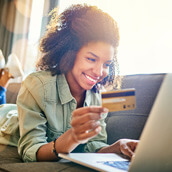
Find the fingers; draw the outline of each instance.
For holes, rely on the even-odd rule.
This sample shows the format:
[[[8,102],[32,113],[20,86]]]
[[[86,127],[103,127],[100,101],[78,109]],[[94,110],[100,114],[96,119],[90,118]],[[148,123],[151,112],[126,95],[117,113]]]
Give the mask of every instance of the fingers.
[[[73,113],[72,116],[71,126],[72,126],[73,135],[76,141],[82,143],[87,141],[98,134],[101,130],[100,123],[101,122],[97,121],[101,119],[101,114],[106,112],[108,111],[107,109],[100,106],[93,106],[89,107],[84,107],[76,109]]]
[[[79,115],[79,116],[87,113],[101,113],[99,114],[103,113],[107,113],[108,111],[108,109],[100,106],[90,106],[88,107],[84,107],[76,109],[74,113],[73,112],[73,117],[75,117]]]
[[[9,72],[7,68],[4,68],[0,69],[0,79],[2,76],[5,81],[5,79],[8,80],[11,78],[14,78]]]
[[[122,154],[123,154],[130,158],[131,159],[134,154],[134,152],[129,148],[131,147],[125,146],[121,148],[121,150]]]
[[[81,125],[85,123],[93,120],[96,121],[101,119],[101,113],[105,113],[109,111],[107,109],[100,106],[92,106],[88,107],[85,107],[76,109],[74,112],[73,111],[71,124],[74,128],[74,126]]]
[[[76,127],[74,127],[74,130],[75,134],[86,133],[91,132],[91,131],[96,129],[96,128],[100,126],[100,122],[98,121],[87,121],[89,122],[82,124],[84,125],[79,125]]]
[[[78,143],[85,143],[90,139],[94,137],[101,131],[101,127],[99,125],[98,127],[94,129],[87,132],[84,132],[79,134],[75,134],[74,137],[75,141]]]
[[[132,158],[134,155],[134,153],[139,142],[138,140],[123,139],[121,139],[120,144],[121,153],[122,153],[130,158]]]
[[[127,143],[127,145],[134,153],[139,142],[138,140],[132,140],[132,141]]]
[[[5,89],[7,87],[9,79],[13,77],[11,75],[8,71],[8,69],[4,68],[5,69],[1,69],[0,72],[0,86],[4,87]]]
[[[86,113],[86,114],[79,116],[74,116],[76,117],[73,116],[71,124],[73,126],[80,125],[85,123],[89,121],[94,121],[92,120],[96,121],[101,119],[101,117],[100,113]]]
[[[3,71],[4,71],[3,67],[1,70],[0,68],[0,79],[1,77],[4,73]]]

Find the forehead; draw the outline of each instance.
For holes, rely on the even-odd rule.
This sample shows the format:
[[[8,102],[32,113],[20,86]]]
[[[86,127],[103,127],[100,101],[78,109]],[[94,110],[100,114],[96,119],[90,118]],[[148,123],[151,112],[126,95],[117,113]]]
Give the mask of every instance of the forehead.
[[[78,53],[80,55],[84,54],[88,54],[93,55],[93,54],[100,58],[106,58],[107,60],[111,60],[113,59],[115,50],[113,46],[107,43],[101,42],[91,42],[81,48]]]

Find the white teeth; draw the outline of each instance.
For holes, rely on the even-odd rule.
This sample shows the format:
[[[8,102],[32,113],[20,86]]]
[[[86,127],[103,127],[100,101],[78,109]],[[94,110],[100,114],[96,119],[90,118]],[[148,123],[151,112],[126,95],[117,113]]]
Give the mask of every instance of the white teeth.
[[[87,78],[93,82],[94,82],[98,81],[93,79],[87,75],[85,75],[86,77]]]

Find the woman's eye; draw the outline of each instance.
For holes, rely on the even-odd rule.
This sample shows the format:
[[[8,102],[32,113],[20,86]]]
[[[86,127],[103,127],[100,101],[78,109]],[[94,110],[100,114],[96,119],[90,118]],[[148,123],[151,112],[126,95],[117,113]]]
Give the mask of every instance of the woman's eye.
[[[86,58],[90,61],[95,62],[96,60],[92,58]]]
[[[109,67],[111,65],[109,64],[105,64],[105,67]]]

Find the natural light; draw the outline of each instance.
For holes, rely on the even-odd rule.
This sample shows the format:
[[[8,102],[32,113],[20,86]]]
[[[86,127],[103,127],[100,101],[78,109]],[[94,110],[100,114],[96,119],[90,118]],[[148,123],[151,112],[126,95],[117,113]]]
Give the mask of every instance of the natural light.
[[[118,50],[118,57],[120,69],[120,74],[127,74],[150,73],[157,73],[172,72],[172,68],[170,63],[172,58],[172,9],[171,11],[172,4],[172,0],[126,0],[87,0],[61,0],[59,5],[60,7],[60,12],[62,11],[71,4],[82,3],[84,2],[93,5],[97,5],[106,12],[108,12],[117,22],[119,27],[120,35],[120,42]]]

